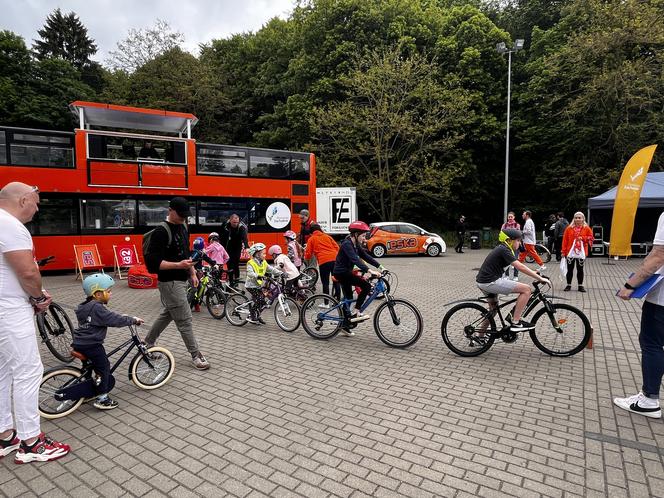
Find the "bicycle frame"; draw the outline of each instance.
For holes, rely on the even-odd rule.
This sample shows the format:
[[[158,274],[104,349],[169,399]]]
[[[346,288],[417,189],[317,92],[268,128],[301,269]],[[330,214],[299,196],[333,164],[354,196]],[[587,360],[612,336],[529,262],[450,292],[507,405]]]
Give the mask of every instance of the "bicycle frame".
[[[358,300],[354,299],[347,299],[343,298],[338,304],[326,311],[318,313],[318,318],[324,320],[340,322],[346,321],[348,316],[350,313],[350,305]],[[382,276],[377,278],[377,281],[372,293],[368,296],[360,310],[362,312],[373,302],[380,293],[385,293],[386,299],[391,300]],[[341,317],[330,315],[331,312],[339,308],[342,307],[343,312]]]
[[[535,290],[531,295],[521,315],[525,317],[537,307],[539,303],[543,304],[549,314],[553,311],[551,308],[551,303],[535,281]],[[488,313],[490,313],[492,317],[498,316],[500,320],[501,330],[506,328],[509,326],[506,322],[500,309],[515,304],[518,298],[511,299],[501,304],[492,304],[488,297],[478,299],[478,301],[485,303],[489,306]],[[554,327],[558,328],[559,326],[553,322]],[[506,316],[510,316],[512,312],[511,312]]]

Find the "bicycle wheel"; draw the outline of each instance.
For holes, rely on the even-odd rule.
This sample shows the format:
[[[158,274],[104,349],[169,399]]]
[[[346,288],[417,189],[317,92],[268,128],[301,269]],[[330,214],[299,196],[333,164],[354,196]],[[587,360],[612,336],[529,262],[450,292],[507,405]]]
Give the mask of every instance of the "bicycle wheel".
[[[319,278],[319,273],[317,269],[313,267],[306,267],[301,273],[303,276],[300,281],[308,288],[314,290]]]
[[[129,377],[134,384],[141,389],[150,390],[163,386],[171,377],[174,371],[175,365],[175,361],[173,356],[170,351],[162,347],[154,346],[148,349],[149,359],[140,352],[132,359],[129,368]]]
[[[457,355],[466,357],[477,356],[488,350],[494,344],[496,327],[494,319],[486,308],[476,303],[461,303],[450,309],[444,317],[441,326],[441,332],[443,340],[447,347]]]
[[[300,310],[301,322],[307,334],[316,339],[328,339],[335,336],[341,328],[343,317],[342,309],[337,300],[327,295],[322,294],[320,295],[315,295],[306,300]]]
[[[551,254],[549,250],[548,250],[546,246],[539,244],[536,246],[536,250],[541,259],[542,259],[543,263],[547,263],[550,262],[551,258]]]
[[[206,306],[208,311],[214,319],[222,319],[225,315],[225,302],[226,300],[224,294],[218,288],[212,288],[207,291],[206,297]]]
[[[422,334],[423,328],[423,320],[419,311],[414,305],[407,301],[402,299],[392,299],[390,298],[379,306],[374,315],[374,329],[380,340],[387,345],[396,348],[406,348],[416,343]]]
[[[187,301],[190,307],[193,308],[195,303],[196,291],[197,289],[192,286],[190,282],[187,282],[186,294],[187,296]]]
[[[225,302],[224,309],[225,316],[230,323],[235,326],[241,326],[246,325],[249,314],[250,313],[248,305],[245,304],[249,302],[248,297],[238,294],[229,296]]]
[[[47,419],[54,419],[66,416],[76,410],[84,401],[83,397],[76,400],[56,400],[55,395],[58,390],[77,382],[81,374],[80,370],[70,367],[65,367],[52,370],[45,373],[40,384],[39,391],[39,412],[41,416]]]
[[[298,305],[302,305],[307,299],[315,294],[313,289],[307,288],[299,288],[295,293],[293,297],[298,304]]]
[[[591,335],[591,327],[590,322],[586,315],[579,309],[567,304],[551,304],[553,310],[550,316],[545,308],[540,308],[533,317],[532,324],[537,327],[530,331],[530,337],[537,348],[549,355],[563,357],[571,356],[581,351],[589,342]]]
[[[300,310],[296,301],[289,297],[283,296],[283,306],[278,299],[273,303],[274,317],[277,324],[284,332],[292,332],[298,328],[300,324]]]
[[[38,329],[43,341],[47,347],[56,358],[67,363],[71,363],[74,359],[71,355],[71,344],[73,340],[73,325],[67,314],[61,306],[53,302],[46,312],[37,314],[36,316]]]

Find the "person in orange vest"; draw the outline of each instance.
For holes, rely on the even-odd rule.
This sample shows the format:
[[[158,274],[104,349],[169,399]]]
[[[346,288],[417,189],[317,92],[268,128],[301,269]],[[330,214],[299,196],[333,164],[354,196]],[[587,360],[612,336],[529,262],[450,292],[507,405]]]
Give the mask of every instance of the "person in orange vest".
[[[323,293],[329,295],[329,283],[330,277],[334,268],[334,264],[339,250],[339,246],[335,240],[329,235],[323,232],[319,224],[314,223],[309,227],[312,233],[305,249],[304,258],[308,260],[315,256],[319,266],[319,273],[323,288]],[[337,282],[333,282],[333,291],[332,296],[338,300],[340,297],[340,287]]]
[[[585,221],[585,215],[581,212],[576,212],[572,222],[565,230],[562,245],[562,255],[566,257],[567,267],[566,279],[567,285],[563,290],[570,291],[573,276],[574,266],[577,267],[578,292],[587,292],[583,286],[584,276],[584,262],[589,253],[594,238],[592,230]]]

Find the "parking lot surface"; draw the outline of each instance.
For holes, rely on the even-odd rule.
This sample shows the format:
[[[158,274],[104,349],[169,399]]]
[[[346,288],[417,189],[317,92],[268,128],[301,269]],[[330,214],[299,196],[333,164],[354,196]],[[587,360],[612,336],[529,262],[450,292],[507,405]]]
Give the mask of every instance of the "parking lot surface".
[[[555,261],[549,264],[557,295],[587,312],[594,329],[594,347],[570,358],[551,358],[538,351],[526,335],[513,344],[498,343],[478,358],[461,358],[448,351],[441,339],[440,324],[450,302],[479,296],[473,280],[487,249],[434,257],[385,258],[381,261],[400,278],[395,294],[416,304],[424,317],[425,331],[419,342],[407,350],[391,349],[378,340],[369,321],[358,326],[356,335],[317,342],[300,329],[290,335],[277,328],[270,310],[263,313],[268,325],[236,328],[212,318],[205,309],[194,315],[194,330],[211,367],[209,371],[195,371],[178,332],[171,324],[158,343],[173,351],[177,369],[168,385],[153,391],[140,391],[127,377],[128,360],[115,372],[118,409],[102,412],[87,404],[66,418],[42,422],[45,433],[72,445],[72,454],[56,462],[18,466],[10,456],[0,461],[0,496],[301,496],[305,497],[548,496],[664,496],[664,421],[632,415],[613,406],[612,397],[637,393],[641,380],[638,335],[641,301],[621,302],[614,294],[641,259],[606,264],[606,259],[590,259],[586,268],[588,294],[563,293]],[[149,326],[161,309],[157,290],[132,290],[121,280],[113,290],[112,310],[144,318]],[[45,278],[46,289],[70,312],[83,298],[80,285],[71,274]],[[127,329],[109,329],[107,349],[128,338]],[[42,344],[45,369],[59,364]]]

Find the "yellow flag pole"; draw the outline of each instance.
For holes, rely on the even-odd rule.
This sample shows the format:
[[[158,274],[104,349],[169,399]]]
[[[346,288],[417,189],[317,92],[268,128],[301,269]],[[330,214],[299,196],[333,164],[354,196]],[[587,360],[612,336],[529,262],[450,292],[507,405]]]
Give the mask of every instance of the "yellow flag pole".
[[[650,145],[636,152],[627,163],[621,176],[617,189],[612,218],[609,252],[609,256],[632,256],[631,242],[634,226],[634,221],[643,185],[657,145]]]

